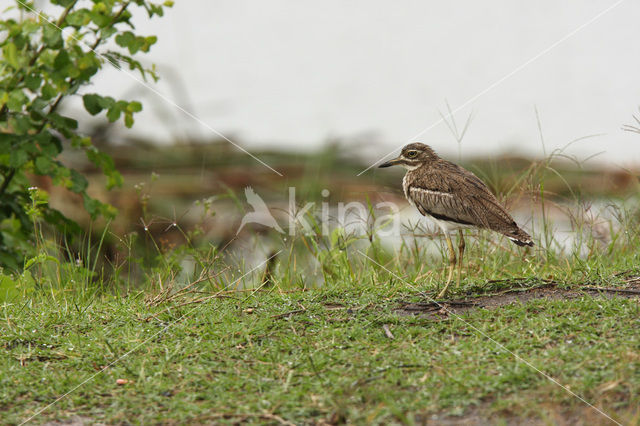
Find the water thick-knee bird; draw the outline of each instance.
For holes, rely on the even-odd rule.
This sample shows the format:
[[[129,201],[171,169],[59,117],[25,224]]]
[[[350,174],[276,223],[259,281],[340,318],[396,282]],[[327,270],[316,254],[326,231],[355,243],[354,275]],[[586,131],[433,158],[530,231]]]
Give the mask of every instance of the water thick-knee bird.
[[[449,235],[451,231],[459,230],[459,255],[457,285],[460,284],[460,269],[465,246],[462,229],[472,227],[487,229],[503,234],[517,245],[524,246],[533,246],[534,244],[530,236],[518,226],[514,220],[489,189],[476,175],[460,166],[439,157],[431,147],[421,143],[411,143],[402,149],[400,156],[380,165],[381,168],[400,165],[407,170],[402,182],[403,191],[410,204],[417,208],[422,215],[429,217],[438,224],[445,236],[449,252],[449,269],[447,281],[438,298],[445,296],[451,281],[456,262],[456,253]]]

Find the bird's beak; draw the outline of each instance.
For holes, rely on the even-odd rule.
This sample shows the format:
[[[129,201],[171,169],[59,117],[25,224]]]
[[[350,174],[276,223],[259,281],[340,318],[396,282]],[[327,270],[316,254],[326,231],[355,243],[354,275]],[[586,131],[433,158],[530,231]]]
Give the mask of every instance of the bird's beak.
[[[400,157],[398,157],[396,158],[381,164],[377,167],[382,168],[390,167],[401,163],[403,159]]]

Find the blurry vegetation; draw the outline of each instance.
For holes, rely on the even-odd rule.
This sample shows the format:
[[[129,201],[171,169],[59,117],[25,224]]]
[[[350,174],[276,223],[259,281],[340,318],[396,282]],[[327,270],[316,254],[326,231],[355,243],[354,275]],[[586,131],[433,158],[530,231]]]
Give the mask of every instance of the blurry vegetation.
[[[243,202],[242,190],[248,186],[255,188],[266,201],[287,201],[289,187],[295,187],[298,203],[325,200],[321,192],[324,188],[330,191],[328,201],[379,200],[385,197],[392,197],[394,201],[404,202],[400,185],[403,170],[393,170],[381,174],[374,169],[357,178],[357,174],[366,166],[358,158],[356,149],[335,142],[315,152],[306,153],[265,151],[256,151],[267,163],[282,171],[284,177],[279,177],[267,169],[263,170],[256,166],[255,161],[223,141],[206,143],[184,143],[162,148],[134,141],[124,146],[103,145],[103,149],[114,159],[117,168],[125,178],[123,187],[109,193],[103,192],[95,195],[116,205],[122,214],[114,221],[122,232],[142,229],[140,219],[181,217],[197,200],[238,194]],[[638,190],[638,172],[634,170],[613,169],[603,165],[586,165],[559,155],[537,160],[507,154],[490,158],[481,157],[464,160],[461,164],[481,177],[498,196],[514,201],[522,200],[526,203],[535,203],[543,192],[549,201],[560,203],[606,200],[623,200],[636,195]],[[87,162],[78,162],[77,167],[83,169],[91,181],[102,182],[102,177]],[[200,220],[198,216],[183,217],[182,224],[188,227]],[[244,212],[238,211],[234,219],[239,222]],[[88,226],[89,216],[83,219]]]
[[[348,148],[332,143],[316,153],[258,152],[260,157],[285,175],[281,178],[265,168],[257,167],[252,159],[223,142],[180,144],[168,147],[157,147],[137,141],[115,146],[98,140],[103,151],[112,158],[123,177],[123,187],[110,191],[103,191],[105,178],[94,165],[78,156],[63,156],[66,162],[89,178],[90,196],[118,208],[119,214],[113,220],[97,222],[81,210],[82,198],[35,179],[37,186],[51,192],[50,204],[83,226],[85,239],[74,245],[67,245],[53,232],[40,237],[50,256],[91,266],[81,287],[114,291],[150,287],[178,280],[195,280],[204,271],[222,270],[228,267],[246,269],[242,259],[225,259],[226,251],[255,234],[255,244],[284,249],[290,252],[288,263],[297,258],[298,272],[283,264],[282,254],[277,257],[281,286],[305,286],[304,264],[321,264],[325,281],[337,279],[348,264],[344,247],[357,247],[364,240],[376,247],[378,259],[394,259],[398,267],[426,256],[425,252],[407,245],[406,252],[388,253],[380,248],[380,239],[373,237],[373,229],[366,235],[351,235],[336,229],[330,238],[308,238],[297,236],[284,242],[281,234],[255,226],[247,228],[239,237],[236,232],[247,207],[242,190],[250,185],[265,200],[279,220],[287,222],[288,187],[295,187],[297,205],[328,201],[334,206],[339,202],[359,201],[373,204],[385,200],[405,204],[399,184],[403,172],[379,173],[375,170],[356,178],[363,166]],[[598,236],[606,242],[604,247],[592,234],[586,236],[594,256],[605,254],[634,238],[618,228],[608,231],[612,225],[596,211],[586,212],[593,203],[616,203],[635,198],[639,187],[634,172],[581,165],[559,155],[537,160],[508,156],[489,159],[471,158],[463,164],[477,174],[510,206],[547,215],[554,210],[565,209],[569,212],[576,234],[589,233],[595,222],[604,220],[606,226],[597,232],[614,232],[629,238],[617,239],[612,235]],[[542,229],[533,229],[546,251],[539,252],[538,267],[530,270],[528,274],[546,274],[580,247],[573,247],[566,254],[554,253],[562,246],[554,232],[553,218],[544,216]],[[507,260],[501,258],[493,264],[473,264],[480,269],[474,272],[475,280],[503,278],[506,273],[498,265]],[[632,205],[614,212],[625,227],[637,222],[638,216]],[[480,237],[478,250],[498,254],[505,247]],[[233,274],[222,274],[209,283],[212,289],[225,288]],[[439,238],[419,227],[403,231]],[[308,214],[309,223],[318,223],[317,210]],[[519,262],[515,251],[509,249],[510,262]],[[322,197],[321,189],[329,189],[329,197]],[[439,275],[433,275],[434,285]]]
[[[13,7],[6,8],[0,21],[0,47],[2,54],[0,65],[0,265],[16,270],[22,268],[24,259],[35,256],[36,228],[29,212],[30,205],[37,203],[41,221],[48,227],[54,227],[64,236],[79,235],[80,227],[48,204],[48,194],[45,189],[31,190],[31,176],[37,176],[47,182],[79,195],[83,206],[93,219],[99,216],[114,217],[117,210],[88,194],[88,179],[79,171],[66,165],[60,157],[64,150],[80,151],[106,178],[105,186],[110,189],[122,185],[122,179],[109,156],[96,148],[91,139],[79,133],[77,120],[60,113],[60,105],[70,96],[82,95],[85,109],[93,116],[104,111],[110,123],[123,118],[126,127],[132,127],[134,114],[142,109],[140,102],[115,99],[86,91],[88,85],[99,70],[107,64],[128,69],[146,78],[156,78],[154,71],[145,68],[132,56],[139,52],[147,52],[156,41],[156,36],[137,36],[133,31],[131,8],[144,8],[150,18],[163,13],[163,6],[143,0],[94,0],[87,2],[72,0],[51,0],[51,16],[36,10],[33,1],[16,0]]]

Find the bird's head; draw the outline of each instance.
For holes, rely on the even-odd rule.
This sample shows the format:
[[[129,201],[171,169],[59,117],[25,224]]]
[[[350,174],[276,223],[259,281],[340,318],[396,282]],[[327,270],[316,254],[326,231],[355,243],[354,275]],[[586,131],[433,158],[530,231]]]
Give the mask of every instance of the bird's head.
[[[412,143],[403,147],[400,155],[396,158],[379,165],[380,168],[388,167],[396,165],[400,165],[409,170],[412,170],[436,160],[438,157],[436,153],[427,145],[420,143]]]

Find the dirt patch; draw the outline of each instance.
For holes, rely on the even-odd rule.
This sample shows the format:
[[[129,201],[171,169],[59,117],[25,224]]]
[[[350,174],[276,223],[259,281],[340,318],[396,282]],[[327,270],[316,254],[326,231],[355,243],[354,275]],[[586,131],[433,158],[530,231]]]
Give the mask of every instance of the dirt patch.
[[[496,412],[490,409],[490,404],[470,409],[464,415],[456,416],[444,414],[438,414],[419,416],[415,419],[417,424],[444,426],[479,426],[497,424],[503,424],[507,426],[545,426],[551,424],[569,426],[607,426],[617,424],[591,407],[578,407],[570,408],[551,403],[546,405],[536,413]],[[621,409],[613,410],[609,407],[600,407],[603,411],[623,424],[632,424],[638,413],[638,409]]]
[[[554,282],[538,287],[526,289],[513,289],[490,295],[447,301],[410,302],[400,301],[401,306],[394,311],[401,315],[416,315],[436,319],[445,318],[452,314],[460,314],[470,310],[479,309],[494,309],[516,303],[526,303],[532,300],[542,299],[547,300],[569,300],[583,297],[587,297],[640,299],[640,281],[628,282],[628,287],[617,288],[590,286],[585,286],[574,289],[559,288]]]

